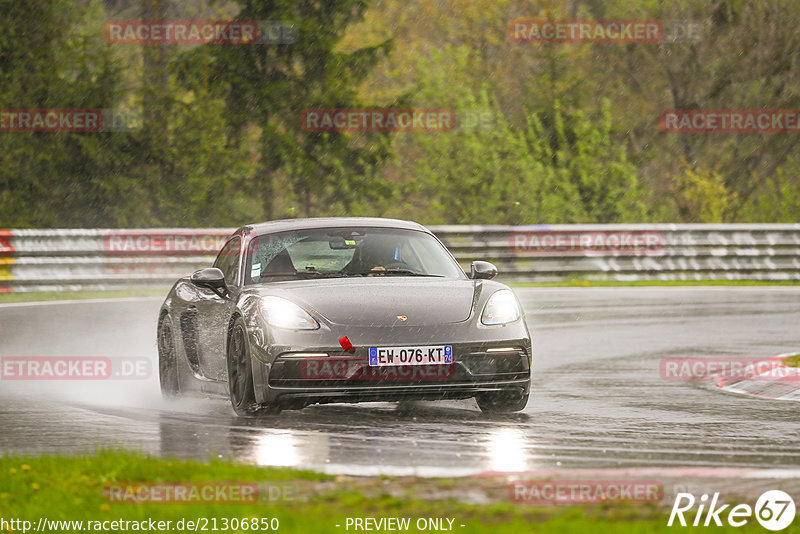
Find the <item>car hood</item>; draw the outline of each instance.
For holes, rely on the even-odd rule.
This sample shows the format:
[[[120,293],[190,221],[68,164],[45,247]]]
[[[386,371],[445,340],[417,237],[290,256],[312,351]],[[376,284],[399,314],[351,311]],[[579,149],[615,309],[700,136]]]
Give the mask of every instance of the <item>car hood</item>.
[[[475,293],[475,283],[471,280],[442,280],[434,278],[397,277],[377,277],[279,282],[260,287],[258,293],[262,295],[275,295],[289,299],[313,313],[317,313],[332,323],[359,326],[425,326],[456,323],[466,321],[471,315]]]

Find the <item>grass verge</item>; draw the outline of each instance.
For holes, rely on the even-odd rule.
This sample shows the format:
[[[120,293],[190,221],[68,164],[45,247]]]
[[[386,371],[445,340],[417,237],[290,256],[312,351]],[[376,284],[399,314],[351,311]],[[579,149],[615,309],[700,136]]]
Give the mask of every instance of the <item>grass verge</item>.
[[[788,367],[800,367],[800,354],[796,354],[783,358],[783,364]]]
[[[148,297],[153,297],[158,296],[165,297],[170,288],[140,288],[112,290],[70,291],[23,292],[7,293],[0,293],[0,303],[30,302],[64,300],[102,299],[115,298]]]
[[[202,462],[156,459],[141,454],[116,451],[103,451],[84,457],[41,456],[37,457],[0,457],[0,520],[30,520],[33,531],[41,518],[51,521],[83,521],[81,525],[63,525],[56,529],[51,522],[45,531],[72,532],[96,530],[87,522],[134,521],[172,521],[169,531],[189,531],[186,521],[206,521],[206,530],[252,532],[253,528],[222,528],[225,523],[232,527],[232,519],[250,521],[277,518],[280,532],[313,533],[353,532],[354,527],[346,528],[348,518],[411,518],[410,532],[419,531],[415,526],[417,518],[453,518],[452,531],[465,533],[596,532],[667,532],[668,511],[656,504],[610,504],[575,507],[536,507],[509,502],[505,479],[425,479],[409,477],[333,477],[307,471],[239,465],[221,460]],[[111,484],[213,482],[257,482],[259,489],[258,502],[247,504],[138,504],[110,502],[103,489]],[[485,504],[462,503],[465,497],[494,486],[500,497],[483,499]],[[745,528],[733,529],[738,532],[754,530],[749,523]],[[22,528],[6,528],[10,531],[22,532]],[[182,518],[184,529],[176,528]]]
[[[695,286],[800,286],[800,281],[794,281],[790,280],[782,281],[740,280],[645,280],[627,281],[572,279],[568,281],[538,282],[506,282],[510,287],[672,287]]]

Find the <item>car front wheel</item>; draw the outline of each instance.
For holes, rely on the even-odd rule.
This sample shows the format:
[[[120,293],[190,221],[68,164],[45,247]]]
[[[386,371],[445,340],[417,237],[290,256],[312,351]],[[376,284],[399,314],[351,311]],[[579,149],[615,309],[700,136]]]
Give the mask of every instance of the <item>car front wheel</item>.
[[[227,353],[228,387],[231,403],[234,410],[238,415],[253,415],[257,410],[254,392],[252,370],[252,366],[244,321],[241,317],[237,317],[229,333]]]
[[[164,314],[159,321],[158,325],[157,334],[159,361],[159,376],[161,392],[163,397],[169,399],[178,397],[180,394],[180,390],[177,359],[171,320],[168,314]]]
[[[250,416],[259,413],[279,413],[280,410],[276,407],[261,406],[256,403],[254,389],[252,362],[244,320],[237,316],[229,333],[227,349],[228,390],[232,406],[237,415],[244,416]]]

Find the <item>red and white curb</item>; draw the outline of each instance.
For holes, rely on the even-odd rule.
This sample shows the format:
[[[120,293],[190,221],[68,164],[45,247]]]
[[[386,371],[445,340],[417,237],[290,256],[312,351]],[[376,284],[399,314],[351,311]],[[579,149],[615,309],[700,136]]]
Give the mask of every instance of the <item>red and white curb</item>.
[[[797,352],[783,354],[757,362],[749,367],[746,373],[727,376],[723,374],[715,376],[714,380],[717,387],[724,391],[769,399],[800,401],[800,368],[787,366],[783,363],[785,358],[799,353]]]

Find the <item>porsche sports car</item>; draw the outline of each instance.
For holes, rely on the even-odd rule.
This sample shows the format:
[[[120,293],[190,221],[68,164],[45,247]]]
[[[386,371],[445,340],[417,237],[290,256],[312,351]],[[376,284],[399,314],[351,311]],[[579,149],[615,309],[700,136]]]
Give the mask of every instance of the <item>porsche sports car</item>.
[[[490,262],[474,261],[468,277],[443,244],[426,228],[413,222],[375,218],[321,218],[275,221],[244,226],[231,235],[212,265],[176,282],[160,309],[157,329],[161,391],[168,398],[192,391],[229,396],[236,414],[278,413],[283,409],[299,409],[314,403],[475,398],[480,409],[487,412],[510,412],[523,410],[529,397],[532,356],[530,334],[518,300],[507,286],[491,280],[498,272]]]

